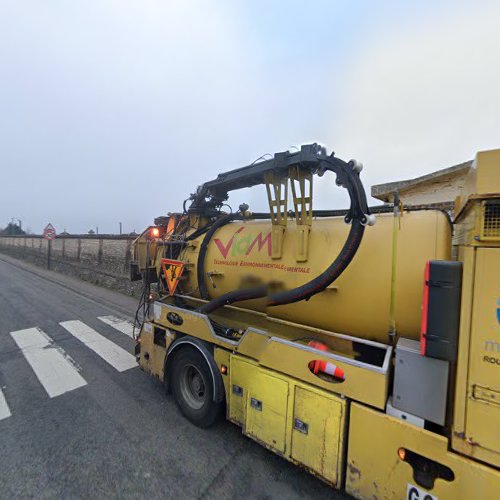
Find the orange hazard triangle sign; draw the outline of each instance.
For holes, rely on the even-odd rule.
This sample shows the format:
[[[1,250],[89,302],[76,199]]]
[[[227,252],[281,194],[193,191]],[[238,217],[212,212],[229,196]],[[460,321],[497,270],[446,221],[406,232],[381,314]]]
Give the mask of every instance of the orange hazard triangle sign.
[[[177,286],[180,278],[184,270],[184,263],[181,261],[166,259],[161,259],[161,264],[165,279],[166,280],[170,296],[174,295]]]

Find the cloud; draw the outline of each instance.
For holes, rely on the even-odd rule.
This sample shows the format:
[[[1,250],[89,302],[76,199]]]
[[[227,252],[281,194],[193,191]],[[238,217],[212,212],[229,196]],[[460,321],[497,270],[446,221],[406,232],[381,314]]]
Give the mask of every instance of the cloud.
[[[0,212],[25,219],[35,229],[52,220],[60,230],[82,231],[98,224],[102,230],[115,230],[122,220],[128,229],[140,229],[160,213],[180,209],[182,200],[201,182],[212,175],[204,172],[226,143],[230,149],[238,134],[245,135],[245,123],[255,122],[256,109],[250,105],[259,89],[255,75],[246,71],[253,58],[238,35],[228,10],[222,10],[206,2],[159,2],[105,1],[101,2],[49,3],[25,2],[2,7],[0,45],[2,108],[0,119],[0,156],[3,180]]]
[[[0,215],[20,217],[36,231],[51,220],[59,230],[80,231],[99,225],[100,231],[116,231],[121,220],[127,230],[139,230],[160,214],[181,209],[182,201],[200,184],[223,171],[243,166],[267,151],[273,153],[317,135],[324,123],[310,96],[320,91],[323,68],[314,68],[318,58],[304,59],[298,67],[287,64],[293,57],[286,53],[290,24],[280,24],[280,39],[259,40],[253,35],[255,19],[249,22],[244,11],[232,7],[232,2],[179,1],[163,2],[150,0],[141,2],[104,0],[97,2],[18,2],[0,6],[0,91],[4,99],[0,121],[0,161],[3,177]],[[250,192],[247,200],[264,208],[262,193]]]
[[[380,29],[360,47],[343,79],[343,87],[338,90],[337,97],[342,107],[342,119],[332,122],[329,135],[334,138],[337,148],[347,151],[365,163],[364,180],[369,184],[413,177],[471,159],[478,150],[500,148],[500,33],[498,29],[500,4],[475,2],[462,4],[448,4],[448,8],[434,9],[419,16],[396,23],[380,25]]]
[[[218,173],[248,164],[264,153],[271,153],[312,141],[324,142],[346,160],[354,157],[365,163],[364,184],[409,177],[470,158],[478,148],[498,146],[498,67],[491,60],[500,51],[493,19],[498,18],[498,8],[460,7],[447,2],[454,10],[438,19],[434,2],[404,10],[386,2],[380,12],[374,3],[320,2],[315,9],[295,0],[283,14],[283,8],[267,2],[244,4],[229,1],[87,0],[41,2],[26,0],[0,3],[0,166],[2,173],[0,204],[0,227],[14,215],[38,232],[51,220],[58,230],[84,231],[99,224],[100,231],[116,231],[120,220],[126,230],[145,228],[157,215],[180,210],[184,199],[200,184],[215,177]],[[346,196],[325,177],[317,185],[317,208],[336,208],[347,204]],[[246,200],[254,211],[266,210],[265,189],[259,188],[232,196],[233,209]],[[382,17],[391,12],[390,22]]]

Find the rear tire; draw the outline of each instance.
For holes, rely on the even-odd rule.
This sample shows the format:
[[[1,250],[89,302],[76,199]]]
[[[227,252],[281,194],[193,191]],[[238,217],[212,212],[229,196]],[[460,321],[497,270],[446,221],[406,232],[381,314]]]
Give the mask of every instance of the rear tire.
[[[213,400],[214,392],[214,384],[211,372],[206,360],[201,353],[193,348],[183,348],[174,356],[171,374],[172,374],[172,390],[175,401],[182,414],[191,422],[198,427],[206,428],[215,424],[220,418],[223,412],[224,406],[224,402],[216,402]]]

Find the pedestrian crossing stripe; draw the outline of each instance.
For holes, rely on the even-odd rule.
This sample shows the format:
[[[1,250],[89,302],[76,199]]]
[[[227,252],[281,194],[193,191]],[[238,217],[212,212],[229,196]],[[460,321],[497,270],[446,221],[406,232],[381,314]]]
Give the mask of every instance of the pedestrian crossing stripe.
[[[133,338],[134,327],[131,322],[114,316],[102,316],[97,318],[103,322],[132,338]]]
[[[34,327],[21,330],[10,332],[11,337],[19,348],[24,358],[34,373],[37,379],[49,397],[53,398],[87,385],[76,362],[44,331],[38,327]],[[119,372],[131,369],[137,366],[135,357],[81,321],[75,320],[62,322],[59,324],[66,330],[92,350]],[[110,315],[98,317],[100,321],[133,338],[133,324],[125,319]],[[3,390],[6,387],[0,387],[0,421],[11,417],[12,413]]]
[[[1,388],[0,389],[0,421],[7,418],[11,416],[11,412]]]
[[[86,382],[79,372],[75,364],[62,348],[55,346],[52,339],[44,332],[39,328],[31,328],[12,332],[10,334],[20,349],[26,360],[30,365],[38,379],[46,391],[50,398],[52,398],[86,385]]]
[[[81,321],[77,320],[61,322],[60,325],[76,338],[83,343],[101,357],[101,358],[120,372],[136,367],[137,363],[134,356],[105,337]]]

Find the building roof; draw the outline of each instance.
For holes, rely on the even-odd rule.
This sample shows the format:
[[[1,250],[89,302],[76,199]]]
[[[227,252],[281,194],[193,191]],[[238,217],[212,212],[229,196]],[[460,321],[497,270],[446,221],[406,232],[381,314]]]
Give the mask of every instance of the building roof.
[[[472,161],[467,161],[451,167],[440,170],[412,179],[405,180],[375,185],[372,186],[371,191],[372,197],[385,201],[389,201],[389,197],[396,191],[401,192],[412,188],[430,181],[433,182],[438,181],[451,175],[459,174],[469,169],[472,165]]]

